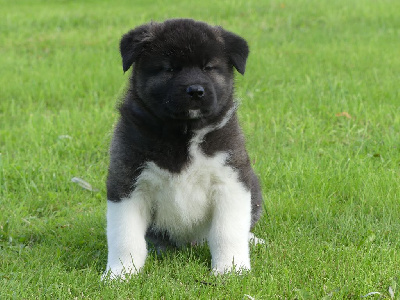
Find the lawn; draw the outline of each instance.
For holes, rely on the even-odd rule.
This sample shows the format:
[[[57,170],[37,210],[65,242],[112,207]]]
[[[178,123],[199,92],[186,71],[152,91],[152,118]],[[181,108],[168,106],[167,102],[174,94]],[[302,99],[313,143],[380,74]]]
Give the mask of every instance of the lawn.
[[[400,1],[346,0],[293,0],[177,1],[60,1],[0,1],[0,299],[319,299],[366,298],[400,299]],[[108,162],[108,148],[113,126],[118,117],[115,106],[127,82],[128,74],[123,74],[118,48],[120,36],[133,27],[151,20],[161,21],[172,17],[189,17],[220,25],[244,37],[249,43],[251,51],[245,76],[236,75],[236,96],[242,102],[238,113],[247,138],[248,150],[262,184],[266,211],[254,231],[268,243],[251,248],[252,272],[241,276],[231,275],[215,277],[210,274],[210,255],[207,246],[190,247],[158,256],[151,252],[143,271],[128,282],[101,283],[100,276],[105,268],[107,256],[105,228],[106,195],[105,184]],[[90,191],[71,181],[75,176],[91,184],[95,190]]]

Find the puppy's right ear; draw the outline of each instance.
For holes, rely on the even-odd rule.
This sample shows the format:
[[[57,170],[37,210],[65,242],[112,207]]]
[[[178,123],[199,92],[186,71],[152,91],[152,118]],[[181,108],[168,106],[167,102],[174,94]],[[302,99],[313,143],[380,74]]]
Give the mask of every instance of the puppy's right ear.
[[[150,30],[151,24],[145,24],[134,29],[125,34],[122,38],[120,42],[120,51],[122,59],[123,71],[126,72],[138,58],[145,48],[146,44],[148,44],[150,40]]]

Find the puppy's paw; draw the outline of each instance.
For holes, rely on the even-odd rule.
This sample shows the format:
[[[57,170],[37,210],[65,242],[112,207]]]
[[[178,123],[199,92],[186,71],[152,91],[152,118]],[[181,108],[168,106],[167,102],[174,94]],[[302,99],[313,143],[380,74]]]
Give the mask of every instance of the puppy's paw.
[[[250,244],[255,245],[262,245],[266,244],[266,241],[263,239],[256,237],[254,234],[250,232],[249,235],[249,239],[248,239]]]
[[[216,276],[225,274],[232,273],[239,275],[242,275],[251,270],[250,265],[250,264],[246,265],[229,265],[224,267],[222,266],[217,266],[213,267],[212,272],[213,275]]]
[[[101,277],[101,281],[105,282],[108,281],[115,281],[113,280],[120,281],[124,281],[128,279],[133,275],[137,274],[139,272],[133,267],[127,267],[129,268],[117,266],[119,267],[108,267]]]
[[[214,265],[213,263],[212,272],[215,275],[217,275],[229,273],[235,273],[240,275],[248,271],[251,269],[249,257],[242,257],[241,259],[235,258],[229,262],[230,261],[220,262],[216,262]]]

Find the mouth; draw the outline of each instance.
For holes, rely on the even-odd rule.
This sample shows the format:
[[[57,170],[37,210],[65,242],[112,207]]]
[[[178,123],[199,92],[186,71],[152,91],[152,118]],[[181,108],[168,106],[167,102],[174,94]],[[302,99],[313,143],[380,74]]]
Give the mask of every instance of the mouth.
[[[206,111],[202,111],[201,109],[190,109],[186,111],[176,112],[170,113],[169,115],[172,119],[179,120],[188,120],[186,121],[194,120],[198,120],[208,116],[210,112]]]
[[[194,110],[188,110],[188,113],[189,119],[200,119],[203,115],[200,109],[196,109]]]

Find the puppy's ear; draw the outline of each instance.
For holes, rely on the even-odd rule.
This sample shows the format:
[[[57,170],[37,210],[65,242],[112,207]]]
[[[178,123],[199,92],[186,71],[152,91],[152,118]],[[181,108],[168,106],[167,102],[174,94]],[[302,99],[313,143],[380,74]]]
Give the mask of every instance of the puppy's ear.
[[[244,39],[237,35],[233,33],[223,30],[222,33],[222,37],[224,41],[226,51],[229,57],[232,64],[237,70],[242,76],[245,72],[246,63],[249,52],[249,48],[247,43]]]
[[[151,22],[150,24],[146,24],[138,27],[132,30],[127,33],[121,38],[120,45],[120,51],[122,59],[123,71],[126,72],[132,65],[143,51],[146,45],[150,40],[150,32]]]

